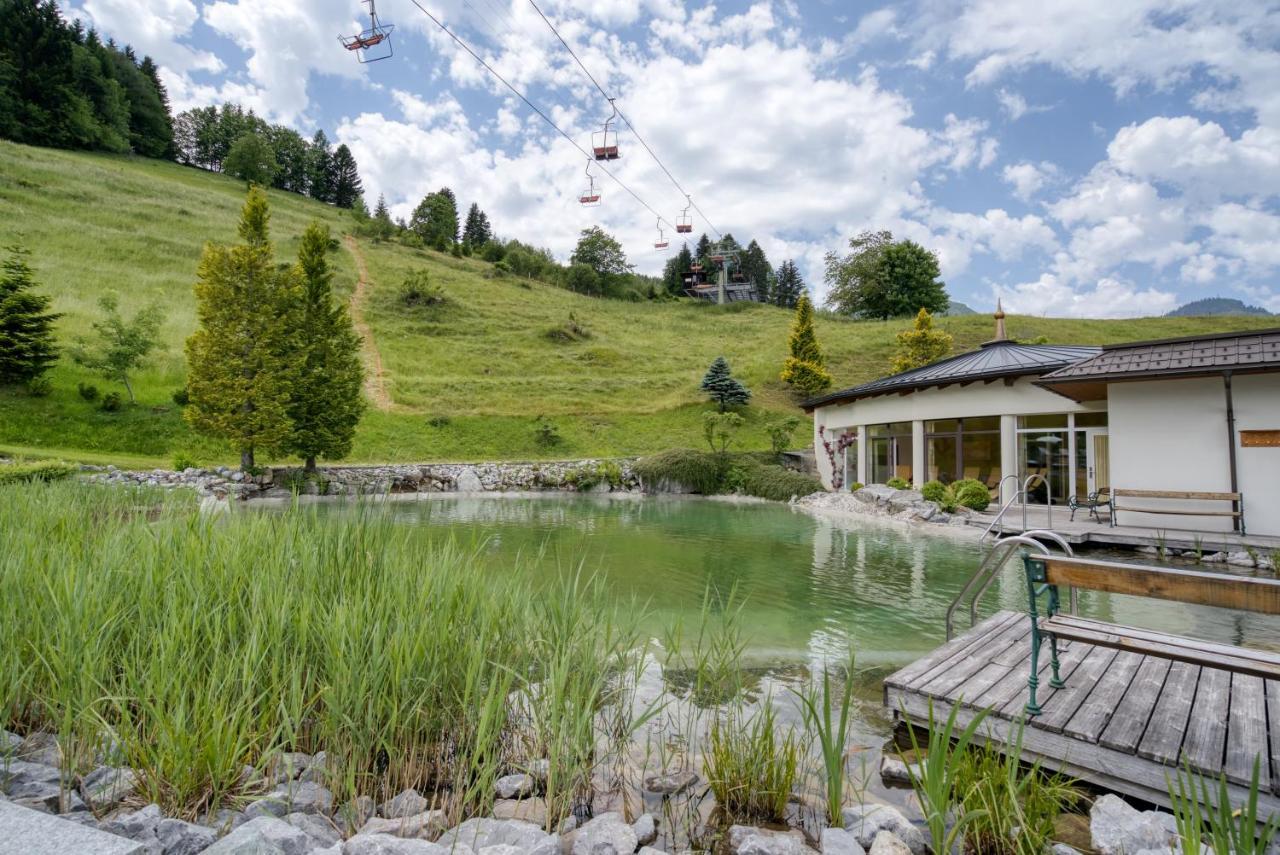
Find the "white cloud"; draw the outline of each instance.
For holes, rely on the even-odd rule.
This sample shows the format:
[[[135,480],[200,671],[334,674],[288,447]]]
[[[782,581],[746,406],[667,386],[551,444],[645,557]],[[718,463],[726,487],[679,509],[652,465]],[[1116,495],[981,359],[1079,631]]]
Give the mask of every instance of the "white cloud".
[[[1117,169],[1138,177],[1165,182],[1172,186],[1214,196],[1226,195],[1280,194],[1280,130],[1261,126],[1244,132],[1238,140],[1232,140],[1218,123],[1201,121],[1190,116],[1153,118],[1143,123],[1122,128],[1108,147],[1108,157]]]
[[[1047,106],[1031,105],[1021,93],[1002,87],[997,93],[997,99],[1002,109],[1011,121],[1016,121],[1027,114],[1045,112],[1052,108]]]
[[[1056,165],[1045,160],[1038,164],[1025,162],[1006,165],[1001,174],[1002,180],[1011,186],[1016,197],[1024,202],[1029,203],[1034,196],[1047,185],[1058,180],[1060,174]]]
[[[975,164],[980,168],[986,168],[994,161],[998,147],[998,141],[991,137],[982,136],[989,126],[986,122],[978,119],[961,119],[953,114],[948,114],[945,118],[944,128],[936,135],[946,153],[947,166],[954,171],[961,171]]]
[[[999,298],[1006,310],[1013,313],[1033,315],[1098,318],[1148,316],[1163,315],[1177,306],[1178,300],[1175,294],[1154,288],[1143,289],[1116,278],[1107,277],[1099,279],[1089,287],[1082,289],[1073,288],[1050,272],[1033,281],[1008,287],[996,287],[992,289],[993,297]]]
[[[224,64],[212,52],[190,48],[179,41],[189,35],[200,14],[191,0],[153,0],[144,4],[123,0],[84,0],[81,8],[68,8],[69,17],[77,18],[122,42],[131,44],[140,55],[150,55],[170,74],[181,74],[194,70],[216,72],[223,70]]]

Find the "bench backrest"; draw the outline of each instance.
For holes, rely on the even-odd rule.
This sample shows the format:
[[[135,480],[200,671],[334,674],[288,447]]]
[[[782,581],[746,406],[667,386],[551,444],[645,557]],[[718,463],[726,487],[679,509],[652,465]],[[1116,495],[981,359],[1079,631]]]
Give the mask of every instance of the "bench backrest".
[[[1223,492],[1185,491],[1168,491],[1125,489],[1112,489],[1112,495],[1121,497],[1205,500],[1240,501],[1241,493]]]
[[[1236,576],[1218,573],[1061,557],[1027,556],[1028,565],[1039,571],[1035,574],[1049,584],[1119,594],[1132,595],[1280,615],[1280,580]]]

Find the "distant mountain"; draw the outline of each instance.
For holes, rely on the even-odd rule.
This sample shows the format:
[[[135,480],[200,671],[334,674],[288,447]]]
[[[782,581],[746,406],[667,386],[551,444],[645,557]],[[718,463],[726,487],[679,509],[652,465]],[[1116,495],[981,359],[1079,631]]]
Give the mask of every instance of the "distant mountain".
[[[1240,300],[1232,298],[1213,297],[1201,299],[1185,304],[1167,314],[1166,317],[1185,317],[1219,315],[1242,315],[1271,316],[1270,312],[1260,307],[1247,305]]]
[[[957,316],[973,315],[978,313],[975,310],[963,303],[953,300],[952,299],[947,310],[943,315],[952,317]]]

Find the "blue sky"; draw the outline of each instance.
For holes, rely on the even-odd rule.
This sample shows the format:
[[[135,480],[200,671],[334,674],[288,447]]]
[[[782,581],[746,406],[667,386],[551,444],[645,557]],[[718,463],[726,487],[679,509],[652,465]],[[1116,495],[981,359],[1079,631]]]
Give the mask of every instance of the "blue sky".
[[[717,229],[760,241],[774,263],[794,257],[821,298],[823,256],[863,229],[888,229],[937,251],[952,297],[984,311],[1000,296],[1008,309],[1033,314],[1104,316],[1159,314],[1198,296],[1233,296],[1280,312],[1280,4],[1152,0],[924,0],[886,5],[819,0],[703,3],[674,0],[538,0],[544,10]],[[396,25],[392,60],[359,66],[335,38],[358,28],[362,8],[356,0],[77,0],[63,8],[157,58],[177,109],[233,99],[307,133],[319,127],[354,150],[371,200],[383,192],[397,214],[406,215],[425,193],[450,185],[463,205],[480,202],[500,234],[544,245],[565,258],[582,228],[598,223],[618,236],[641,271],[660,270],[654,215],[598,172],[605,204],[590,210],[577,205],[586,160],[455,46],[408,0],[379,0],[380,16]],[[583,145],[609,109],[527,0],[420,0]],[[617,176],[669,222],[684,207],[681,195],[625,129]],[[711,228],[697,216],[694,234]]]

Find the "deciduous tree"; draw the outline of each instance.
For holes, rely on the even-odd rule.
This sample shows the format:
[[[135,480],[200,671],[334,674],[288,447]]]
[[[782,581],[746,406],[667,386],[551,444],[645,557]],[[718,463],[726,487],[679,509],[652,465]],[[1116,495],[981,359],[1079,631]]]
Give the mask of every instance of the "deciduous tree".
[[[949,303],[944,283],[939,280],[940,271],[936,254],[909,240],[894,241],[890,232],[864,232],[850,240],[851,252],[843,258],[831,251],[826,257],[827,303],[839,312],[857,317],[882,319],[914,315],[921,307],[933,312],[945,311]]]
[[[253,184],[268,186],[272,183],[279,169],[274,150],[267,139],[258,133],[252,132],[240,136],[232,145],[223,164],[224,173]]]
[[[300,362],[299,373],[294,383],[288,411],[293,430],[287,446],[304,459],[307,470],[314,470],[318,456],[337,461],[349,454],[356,427],[365,408],[361,392],[364,376],[359,354],[360,340],[345,307],[333,299],[331,271],[327,257],[331,237],[327,228],[313,221],[303,234],[299,251],[298,266],[302,286],[296,359]]]
[[[160,306],[154,304],[139,310],[128,322],[120,315],[118,295],[108,292],[97,300],[104,317],[91,324],[98,340],[94,345],[81,340],[72,352],[72,357],[75,362],[97,372],[107,379],[122,384],[125,388],[131,404],[137,401],[130,380],[130,374],[143,366],[148,355],[156,348],[164,314]]]
[[[207,244],[202,255],[195,290],[198,327],[186,342],[189,402],[183,416],[197,431],[224,439],[240,452],[242,468],[253,469],[256,451],[274,452],[283,448],[291,438],[292,426],[288,413],[295,377],[300,277],[296,267],[277,268],[268,234],[269,211],[265,192],[256,186],[249,191],[238,229],[241,243],[231,246]]]
[[[634,266],[628,262],[626,255],[620,243],[612,236],[599,227],[593,226],[582,231],[578,242],[571,256],[571,264],[585,264],[602,276],[615,276],[629,274]]]

